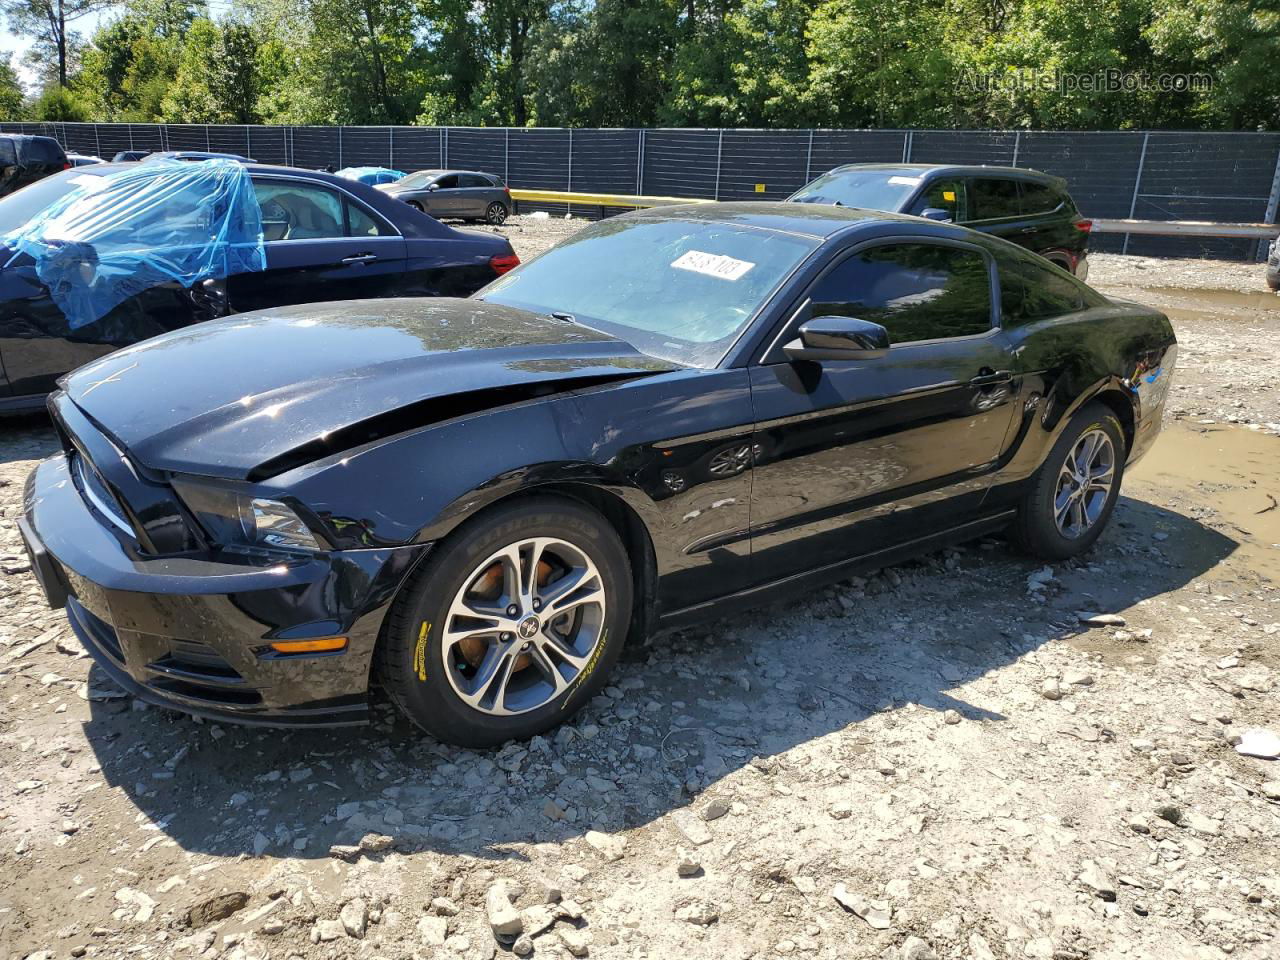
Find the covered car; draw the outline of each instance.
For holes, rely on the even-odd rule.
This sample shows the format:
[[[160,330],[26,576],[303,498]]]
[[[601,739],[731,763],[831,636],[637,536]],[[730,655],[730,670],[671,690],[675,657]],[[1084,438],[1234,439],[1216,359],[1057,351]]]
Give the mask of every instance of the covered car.
[[[504,237],[453,229],[365,185],[316,172],[215,160],[197,164],[158,161],[94,165],[56,174],[0,201],[0,355],[4,370],[0,411],[39,408],[59,377],[82,364],[128,344],[196,322],[246,310],[325,300],[394,296],[468,295],[519,262]]]
[[[394,183],[407,176],[404,172],[384,167],[370,166],[360,166],[358,167],[349,167],[336,171],[336,176],[373,186]]]

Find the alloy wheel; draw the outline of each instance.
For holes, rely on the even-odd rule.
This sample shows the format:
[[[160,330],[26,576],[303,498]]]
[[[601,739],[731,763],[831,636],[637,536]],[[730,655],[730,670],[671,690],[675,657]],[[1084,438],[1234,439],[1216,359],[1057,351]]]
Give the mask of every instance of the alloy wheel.
[[[605,584],[593,560],[579,548],[558,538],[538,537],[520,540],[495,552],[469,574],[453,600],[442,627],[441,644],[445,675],[457,696],[476,711],[496,716],[508,716],[537,710],[565,692],[590,665],[600,645],[606,612]]]
[[[1115,448],[1110,437],[1104,430],[1094,428],[1087,431],[1078,438],[1068,454],[1060,470],[1054,501],[1054,519],[1059,532],[1068,539],[1075,539],[1083,535],[1097,523],[1105,508],[1114,482],[1116,461]]]
[[[500,225],[504,223],[507,218],[507,209],[502,203],[494,202],[488,207],[487,216],[488,222],[493,225]]]

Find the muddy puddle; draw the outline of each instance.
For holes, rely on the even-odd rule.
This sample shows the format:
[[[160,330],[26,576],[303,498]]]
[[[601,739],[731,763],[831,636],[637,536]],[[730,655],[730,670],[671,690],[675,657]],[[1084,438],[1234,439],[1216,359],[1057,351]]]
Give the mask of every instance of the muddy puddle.
[[[1218,424],[1199,424],[1178,421],[1168,422],[1151,452],[1125,475],[1124,492],[1127,496],[1187,514],[1238,544],[1225,563],[1242,566],[1262,578],[1280,583],[1280,437],[1247,428]]]

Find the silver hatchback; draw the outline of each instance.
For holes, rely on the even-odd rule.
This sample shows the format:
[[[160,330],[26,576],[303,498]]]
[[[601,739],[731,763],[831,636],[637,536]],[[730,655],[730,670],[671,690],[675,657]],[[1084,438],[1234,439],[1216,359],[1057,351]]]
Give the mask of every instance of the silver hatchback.
[[[513,206],[510,192],[502,179],[492,174],[468,171],[434,169],[414,172],[393,183],[379,185],[375,187],[437,218],[454,218],[485,221],[491,224],[502,224],[509,215]]]

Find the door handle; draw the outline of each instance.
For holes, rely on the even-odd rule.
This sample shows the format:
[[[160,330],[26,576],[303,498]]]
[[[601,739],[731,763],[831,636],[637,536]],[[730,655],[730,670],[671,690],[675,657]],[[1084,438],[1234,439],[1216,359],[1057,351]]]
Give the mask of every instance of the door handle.
[[[376,255],[371,253],[366,253],[355,255],[342,258],[341,263],[345,264],[366,263],[375,261],[378,259]]]
[[[1039,227],[1033,226],[1022,228],[1019,232],[1023,234],[1027,234],[1036,233],[1039,229]]]
[[[984,367],[980,370],[979,375],[973,378],[968,382],[973,386],[984,387],[1009,382],[1012,378],[1012,372],[1007,370],[999,371]]]

